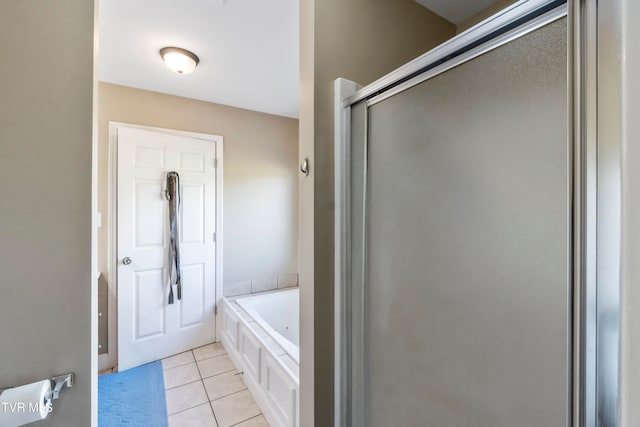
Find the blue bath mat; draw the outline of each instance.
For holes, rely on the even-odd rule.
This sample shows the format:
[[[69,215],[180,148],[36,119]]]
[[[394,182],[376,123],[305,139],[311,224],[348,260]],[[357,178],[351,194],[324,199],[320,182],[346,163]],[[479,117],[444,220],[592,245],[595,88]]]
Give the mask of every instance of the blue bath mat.
[[[117,373],[102,375],[98,377],[98,427],[117,427],[121,426],[140,427],[168,427],[162,364],[158,361]]]

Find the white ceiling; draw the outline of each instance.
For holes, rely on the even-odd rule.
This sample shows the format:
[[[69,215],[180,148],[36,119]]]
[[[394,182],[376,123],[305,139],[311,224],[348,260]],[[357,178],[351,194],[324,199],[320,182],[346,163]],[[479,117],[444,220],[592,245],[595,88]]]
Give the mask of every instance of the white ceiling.
[[[485,9],[497,2],[497,0],[415,0],[419,3],[450,22],[459,25],[467,21],[475,15]]]
[[[100,81],[165,93],[289,117],[298,117],[299,101],[298,91],[299,79],[299,8],[297,0],[101,0],[99,10],[99,42],[98,77]],[[174,46],[188,49],[200,57],[200,64],[191,75],[179,75],[169,70],[164,64],[158,52],[164,46]]]

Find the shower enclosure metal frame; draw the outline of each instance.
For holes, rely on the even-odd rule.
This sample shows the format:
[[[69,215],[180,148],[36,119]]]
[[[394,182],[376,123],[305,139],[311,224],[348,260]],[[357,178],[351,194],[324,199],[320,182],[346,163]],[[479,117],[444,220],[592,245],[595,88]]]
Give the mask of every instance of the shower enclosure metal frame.
[[[352,425],[353,413],[364,412],[364,402],[354,403],[352,397],[354,383],[351,362],[353,343],[363,338],[352,330],[353,324],[364,324],[366,318],[351,319],[351,285],[349,281],[351,258],[349,145],[351,106],[365,99],[368,107],[559,19],[568,17],[568,144],[571,149],[569,169],[572,177],[570,196],[572,234],[571,238],[570,317],[568,321],[571,334],[568,365],[567,426],[594,426],[613,427],[619,425],[619,310],[620,218],[620,126],[621,96],[619,82],[621,55],[615,38],[620,31],[621,9],[619,0],[605,3],[595,0],[522,0],[362,89],[355,83],[340,79],[335,82],[335,409],[335,426]]]

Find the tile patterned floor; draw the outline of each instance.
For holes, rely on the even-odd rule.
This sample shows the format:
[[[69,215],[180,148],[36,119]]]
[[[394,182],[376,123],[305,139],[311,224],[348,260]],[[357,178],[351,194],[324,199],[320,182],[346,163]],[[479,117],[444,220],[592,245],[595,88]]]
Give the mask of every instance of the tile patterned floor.
[[[270,427],[246,386],[240,374],[234,367],[221,343],[214,343],[170,357],[162,360],[166,390],[167,412],[169,416],[169,427]]]

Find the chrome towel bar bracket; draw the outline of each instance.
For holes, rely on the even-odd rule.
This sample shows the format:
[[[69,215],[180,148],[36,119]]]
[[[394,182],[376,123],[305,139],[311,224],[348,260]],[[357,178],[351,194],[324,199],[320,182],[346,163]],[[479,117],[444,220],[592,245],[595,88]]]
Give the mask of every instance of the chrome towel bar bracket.
[[[68,374],[66,374],[53,377],[50,379],[51,383],[51,390],[46,394],[45,399],[47,401],[54,400],[58,399],[61,391],[64,387],[70,388],[74,386],[75,376],[72,372]],[[16,387],[0,388],[0,393],[10,389],[18,387],[19,386],[14,386]]]
[[[58,399],[61,391],[64,387],[70,388],[74,386],[74,373],[62,375],[60,376],[56,376],[51,379],[52,383],[52,391],[47,394],[47,400],[53,400]]]

